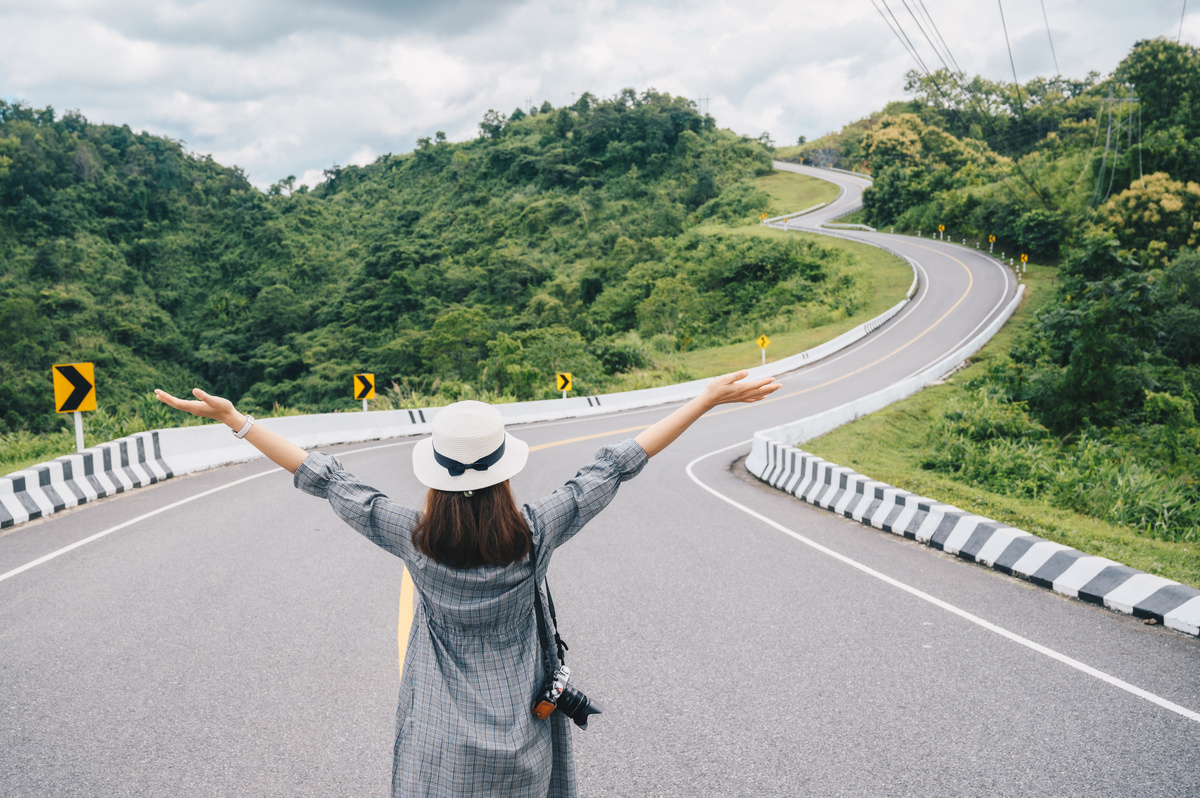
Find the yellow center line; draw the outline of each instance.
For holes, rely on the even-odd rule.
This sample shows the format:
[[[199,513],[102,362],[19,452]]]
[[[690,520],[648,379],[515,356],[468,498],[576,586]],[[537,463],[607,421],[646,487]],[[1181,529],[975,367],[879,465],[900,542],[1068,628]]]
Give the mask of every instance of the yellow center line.
[[[827,381],[789,394],[774,396],[762,401],[767,402],[776,401],[801,395],[839,382],[873,367],[891,358],[918,341],[938,326],[963,303],[973,288],[974,280],[973,275],[965,263],[951,255],[944,253],[939,253],[962,266],[968,277],[968,284],[965,291],[953,305],[940,317],[916,336],[896,349],[872,362],[836,378]],[[713,415],[747,409],[751,405],[741,405],[711,414]],[[931,251],[935,250],[918,245],[913,245]]]
[[[945,256],[962,266],[968,277],[968,284],[965,291],[945,313],[912,339],[891,352],[855,370],[817,385],[787,394],[774,396],[752,404],[740,405],[706,414],[704,418],[747,409],[760,404],[794,397],[835,384],[875,366],[893,357],[915,343],[938,326],[962,304],[973,289],[974,277],[967,265],[954,256],[925,246],[913,244],[913,246]],[[402,676],[407,645],[408,631],[413,618],[415,593],[410,574],[405,568],[402,578],[398,631],[399,665]],[[531,452],[589,440],[643,430],[651,425],[648,424],[618,429],[530,446]]]

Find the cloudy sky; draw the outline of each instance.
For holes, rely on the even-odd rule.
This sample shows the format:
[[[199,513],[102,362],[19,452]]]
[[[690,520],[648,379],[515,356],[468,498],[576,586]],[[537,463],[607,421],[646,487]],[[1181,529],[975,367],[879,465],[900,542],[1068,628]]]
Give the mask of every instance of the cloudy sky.
[[[0,0],[0,98],[63,110],[78,109],[93,121],[115,123],[184,141],[188,149],[243,168],[260,188],[290,174],[313,185],[329,164],[368,163],[383,153],[411,151],[417,138],[443,129],[452,141],[471,138],[484,112],[542,103],[568,104],[583,90],[606,97],[626,87],[651,88],[699,100],[720,125],[754,137],[767,131],[778,144],[820,135],[903,96],[903,74],[915,63],[877,10],[885,0],[801,0],[797,2],[639,0],[145,0]],[[1001,0],[1018,78],[1060,73],[1080,77],[1090,70],[1108,73],[1139,39],[1165,36],[1200,45],[1200,0]],[[999,3],[994,0],[924,0],[924,6],[962,69],[993,79],[1012,79]],[[901,0],[886,1],[931,68],[938,61]]]

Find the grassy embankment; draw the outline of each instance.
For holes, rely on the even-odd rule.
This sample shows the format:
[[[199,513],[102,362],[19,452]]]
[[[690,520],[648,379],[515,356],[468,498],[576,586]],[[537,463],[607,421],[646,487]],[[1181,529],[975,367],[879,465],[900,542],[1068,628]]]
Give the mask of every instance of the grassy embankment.
[[[933,422],[966,393],[965,383],[1007,353],[1016,337],[1033,323],[1035,316],[1052,299],[1055,269],[1034,266],[1029,269],[1027,297],[1005,328],[965,368],[940,385],[931,386],[916,395],[802,445],[804,449],[837,464],[851,467],[867,476],[1075,548],[1089,554],[1101,556],[1143,571],[1200,588],[1200,544],[1165,541],[1140,535],[1136,531],[1055,507],[1046,501],[1007,496],[957,482],[948,475],[921,468],[930,451],[927,432]]]
[[[745,330],[745,339],[728,345],[672,354],[667,359],[674,366],[699,379],[761,364],[761,353],[755,342],[759,334],[766,334],[772,342],[766,353],[768,363],[809,349],[833,338],[880,314],[903,298],[912,281],[912,270],[896,257],[868,245],[805,233],[764,228],[753,222],[732,230],[740,235],[757,236],[804,236],[814,239],[824,246],[848,255],[840,273],[854,280],[863,302],[854,314],[837,318],[808,319],[815,324],[780,330],[773,329]],[[755,180],[756,186],[772,196],[780,213],[803,210],[822,202],[831,203],[838,196],[838,189],[834,184],[794,173],[777,172]],[[640,384],[628,387],[650,387]]]

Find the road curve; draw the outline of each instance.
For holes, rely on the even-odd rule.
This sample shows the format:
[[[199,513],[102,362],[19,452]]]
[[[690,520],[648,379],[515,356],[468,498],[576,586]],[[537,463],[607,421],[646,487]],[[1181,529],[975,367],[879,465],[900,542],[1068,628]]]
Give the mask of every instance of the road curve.
[[[1198,641],[1064,598],[807,506],[752,479],[740,467],[753,431],[820,412],[903,378],[944,357],[985,323],[1015,291],[1011,273],[969,249],[899,236],[857,233],[910,256],[920,264],[921,288],[904,311],[877,332],[834,357],[787,375],[776,397],[757,406],[716,409],[622,489],[616,501],[553,559],[552,580],[577,686],[604,703],[607,712],[575,737],[583,796],[1186,795],[1200,787],[1200,725],[1102,680],[1105,674],[1194,710],[1200,709]],[[387,794],[396,688],[401,564],[343,526],[321,502],[295,492],[287,475],[259,461],[185,477],[33,522],[0,537],[0,573],[158,508],[210,492],[0,583],[0,794],[26,796],[362,796]],[[531,498],[562,483],[601,443],[629,436],[669,411],[662,408],[514,428],[532,447],[528,468],[513,483],[519,497]],[[408,462],[410,439],[331,449],[359,474],[402,501],[421,501]],[[807,226],[849,207],[862,179],[821,171],[844,189],[836,207],[804,219]],[[1013,640],[1015,635],[1091,666],[1087,674]]]

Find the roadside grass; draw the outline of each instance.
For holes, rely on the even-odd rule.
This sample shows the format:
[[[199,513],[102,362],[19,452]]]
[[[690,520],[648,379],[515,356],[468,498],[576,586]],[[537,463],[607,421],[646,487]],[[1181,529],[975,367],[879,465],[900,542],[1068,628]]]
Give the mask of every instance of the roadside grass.
[[[834,222],[838,224],[860,224],[869,225],[864,209],[861,208],[843,216],[837,218]]]
[[[799,154],[805,149],[803,145],[797,145],[778,146],[774,149],[772,156],[773,160],[781,161],[785,161]]]
[[[911,397],[802,445],[803,449],[832,462],[852,468],[869,477],[957,507],[1093,555],[1106,557],[1124,565],[1200,588],[1200,544],[1165,541],[1142,536],[1130,528],[1118,526],[1054,506],[1045,501],[1007,496],[958,482],[948,475],[920,468],[927,456],[926,430],[957,399],[962,399],[966,391],[963,383],[1006,356],[1016,337],[1033,323],[1036,315],[1052,298],[1056,274],[1054,268],[1030,266],[1027,278],[1027,295],[1007,326],[972,359],[969,366],[942,384],[931,386]]]
[[[673,354],[669,359],[672,364],[697,378],[713,376],[762,364],[761,351],[755,342],[760,334],[766,334],[771,342],[767,350],[766,362],[770,363],[821,344],[873,318],[902,300],[911,284],[913,275],[910,267],[897,257],[869,245],[803,233],[784,231],[756,226],[732,230],[739,235],[772,236],[803,236],[817,241],[823,246],[847,253],[846,263],[840,273],[849,275],[860,284],[867,300],[858,312],[809,326],[790,329],[747,329],[743,340],[720,346]]]
[[[839,194],[839,188],[832,183],[796,173],[778,171],[769,175],[756,178],[752,181],[754,187],[766,192],[776,201],[778,209],[781,213],[789,213],[801,211],[823,202],[829,203],[836,199]]]

